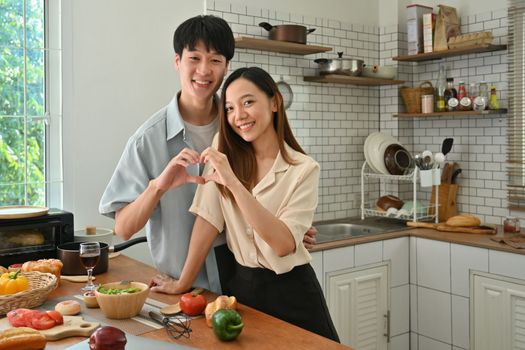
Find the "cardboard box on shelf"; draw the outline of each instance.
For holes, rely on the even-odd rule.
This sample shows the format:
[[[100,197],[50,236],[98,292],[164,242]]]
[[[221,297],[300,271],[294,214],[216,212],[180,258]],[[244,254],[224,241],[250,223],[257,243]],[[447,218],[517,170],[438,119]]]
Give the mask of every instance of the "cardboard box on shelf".
[[[408,54],[413,55],[424,52],[423,39],[423,15],[427,13],[432,13],[432,7],[425,6],[416,4],[412,4],[407,6],[407,28]]]
[[[423,15],[423,39],[424,53],[428,53],[433,52],[433,39],[436,15],[432,13],[426,13],[424,14]]]

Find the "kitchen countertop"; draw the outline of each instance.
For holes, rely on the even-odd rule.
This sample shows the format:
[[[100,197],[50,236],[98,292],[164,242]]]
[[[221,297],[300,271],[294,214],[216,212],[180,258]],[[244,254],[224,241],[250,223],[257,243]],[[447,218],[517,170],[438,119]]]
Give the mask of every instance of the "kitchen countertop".
[[[490,237],[496,237],[500,238],[509,237],[516,234],[504,234],[502,226],[497,226],[498,231],[496,235],[486,235],[463,233],[438,231],[433,229],[423,228],[401,228],[389,232],[362,236],[358,236],[342,240],[320,243],[310,250],[312,252],[372,242],[402,237],[411,236],[447,242],[465,245],[482,248],[490,249],[519,254],[525,254],[525,249],[516,249],[506,244],[493,241]],[[342,219],[340,220],[332,220],[331,223],[340,222],[346,222]]]
[[[230,342],[221,342],[206,324],[204,317],[192,320],[191,326],[192,330],[190,338],[181,338],[176,341],[169,338],[164,329],[155,330],[141,335],[141,337],[176,343],[192,347],[208,349],[319,349],[327,350],[335,349],[350,349],[350,348],[246,306],[239,304],[238,310],[242,317],[245,327],[237,340]],[[96,276],[96,283],[104,283],[125,280],[132,280],[147,283],[157,273],[154,268],[131,258],[122,255],[110,260],[108,272]],[[61,286],[51,293],[50,298],[58,298],[78,294],[83,284],[61,281]],[[48,342],[45,350],[53,350],[64,349],[85,339],[81,337],[72,337],[53,342]],[[169,304],[177,303],[180,296],[150,292],[149,298]],[[210,292],[205,292],[205,296],[208,302],[213,301],[217,295]]]

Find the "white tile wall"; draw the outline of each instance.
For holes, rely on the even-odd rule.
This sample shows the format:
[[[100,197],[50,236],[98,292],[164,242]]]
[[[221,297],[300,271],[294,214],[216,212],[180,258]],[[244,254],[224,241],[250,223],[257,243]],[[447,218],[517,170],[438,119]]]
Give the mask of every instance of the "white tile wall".
[[[406,350],[410,349],[410,337],[409,333],[407,333],[400,335],[392,337],[391,337],[389,346],[389,350]]]
[[[404,237],[402,238],[392,239],[383,241],[383,261],[391,260],[391,266],[390,283],[391,287],[394,287],[407,284],[409,283],[409,237]]]
[[[423,336],[419,336],[418,339],[418,348],[422,350],[449,350],[451,349],[451,345]]]
[[[451,294],[422,287],[418,287],[418,333],[427,337],[438,340],[445,343],[451,344],[452,337],[451,330]],[[421,349],[427,349],[426,347],[422,347],[420,343]]]
[[[390,299],[391,321],[391,336],[395,336],[403,334],[408,333],[410,329],[409,319],[410,313],[410,299],[409,286],[407,283],[406,285],[390,288]]]
[[[470,331],[470,323],[469,298],[452,295],[452,344],[460,347],[465,349],[469,349],[470,345],[470,341],[469,337]]]
[[[417,241],[417,281],[418,285],[446,292],[450,292],[450,243],[418,238]]]

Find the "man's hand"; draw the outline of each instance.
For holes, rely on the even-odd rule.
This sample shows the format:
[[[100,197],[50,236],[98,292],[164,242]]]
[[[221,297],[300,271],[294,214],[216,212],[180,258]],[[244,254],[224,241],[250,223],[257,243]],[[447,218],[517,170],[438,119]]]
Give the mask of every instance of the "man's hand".
[[[315,246],[316,242],[316,235],[318,232],[316,228],[312,226],[305,234],[303,239],[303,243],[306,249],[310,250],[311,249]]]
[[[179,285],[179,281],[167,275],[160,274],[153,277],[149,284],[151,291],[156,292],[168,294],[181,294],[187,291],[189,289],[183,287]]]
[[[171,159],[161,174],[154,180],[156,185],[159,190],[166,191],[172,188],[178,187],[187,183],[205,184],[205,179],[201,176],[192,176],[187,173],[186,167],[190,165],[199,163],[200,156],[196,151],[186,148],[184,148],[178,155]]]

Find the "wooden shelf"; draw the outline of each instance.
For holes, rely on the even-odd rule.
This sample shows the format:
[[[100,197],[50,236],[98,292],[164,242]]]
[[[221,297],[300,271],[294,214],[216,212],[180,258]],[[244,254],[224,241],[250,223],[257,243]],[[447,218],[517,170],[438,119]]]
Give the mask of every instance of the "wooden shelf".
[[[356,85],[369,86],[392,85],[402,84],[405,82],[400,80],[386,79],[352,76],[333,74],[328,75],[312,76],[307,76],[303,77],[303,80],[308,82],[329,83],[335,83]]]
[[[326,52],[331,51],[333,48],[319,46],[302,44],[282,41],[250,37],[239,37],[235,38],[235,48],[243,48],[252,49],[275,52],[301,55],[305,55]]]
[[[404,113],[394,114],[393,117],[404,118],[432,117],[441,116],[479,116],[499,114],[506,114],[508,109],[498,109],[496,110],[472,111],[462,111],[444,112],[424,113],[426,114],[420,113]]]
[[[461,48],[451,49],[445,51],[441,51],[428,53],[423,53],[415,55],[408,55],[393,57],[392,60],[414,62],[422,61],[435,60],[447,57],[457,56],[466,54],[498,51],[507,49],[507,45],[500,45],[485,44],[481,45],[473,46]]]

